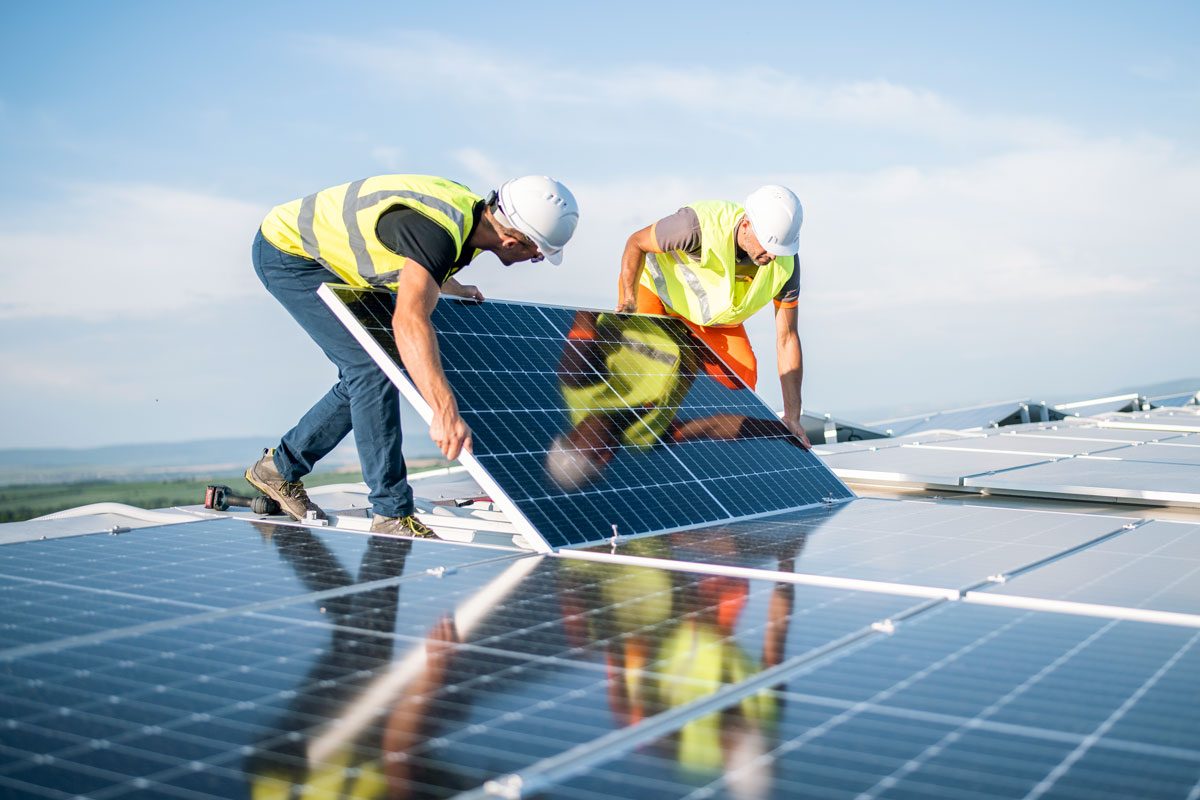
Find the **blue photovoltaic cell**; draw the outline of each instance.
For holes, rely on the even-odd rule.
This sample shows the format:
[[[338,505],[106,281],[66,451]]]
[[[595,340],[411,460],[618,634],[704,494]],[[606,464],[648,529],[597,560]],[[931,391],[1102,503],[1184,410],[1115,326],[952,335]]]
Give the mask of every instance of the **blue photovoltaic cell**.
[[[0,647],[0,790],[0,798],[125,797],[213,799],[320,796],[336,785],[339,797],[448,797],[720,690],[778,663],[795,662],[917,605],[911,598],[560,558],[545,558],[449,544],[276,525],[257,530],[238,519],[163,528],[150,536],[135,568],[139,533],[7,545],[0,552],[23,551],[0,566],[0,576],[19,571],[32,583],[57,572],[63,607],[85,608],[110,591],[102,577],[128,566],[131,585],[139,572],[175,573],[179,589],[203,591],[210,578],[257,588],[249,602],[166,620],[155,610],[139,620],[97,605],[91,631],[60,627],[52,614],[43,620],[49,635],[37,644]],[[718,674],[694,670],[694,663],[726,664]],[[13,620],[11,603],[0,605],[0,625]],[[195,565],[184,560],[190,546],[199,556]],[[128,594],[152,591],[148,583]]]
[[[723,366],[719,358],[677,319],[496,302],[479,304],[442,299],[433,314],[443,366],[465,420],[472,427],[475,459],[551,547],[583,544],[612,536],[613,525],[622,536],[678,528],[813,505],[828,499],[847,499],[853,495],[816,457],[801,448],[770,409]],[[340,304],[392,361],[385,368],[401,368],[391,328],[391,294],[331,286],[335,311]]]
[[[1200,692],[1200,632],[1188,628],[953,604],[922,614],[864,646],[845,648],[823,663],[793,671],[782,685],[703,717],[684,720],[673,732],[555,786],[539,787],[539,797],[597,800],[607,797],[914,798],[1190,798],[1200,791],[1200,705],[1191,700]]]

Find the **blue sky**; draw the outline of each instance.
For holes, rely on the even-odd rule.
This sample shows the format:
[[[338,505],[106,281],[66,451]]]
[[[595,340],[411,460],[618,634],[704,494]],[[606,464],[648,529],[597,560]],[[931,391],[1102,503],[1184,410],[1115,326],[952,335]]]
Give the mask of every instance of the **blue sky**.
[[[1193,3],[1007,3],[689,4],[146,3],[6,5],[0,19],[0,344],[6,384],[0,405],[0,447],[96,444],[281,433],[333,380],[333,370],[253,278],[247,252],[256,225],[269,206],[332,184],[388,171],[443,173],[483,191],[506,177],[532,172],[555,174],[574,188],[582,207],[582,225],[563,266],[503,269],[488,256],[465,274],[493,296],[608,307],[624,235],[693,199],[743,196],[764,181],[788,183],[804,200],[802,332],[807,356],[806,406],[844,416],[878,416],[1022,396],[1060,401],[1120,387],[1198,375],[1200,157],[1200,5]],[[750,326],[762,363],[763,395],[777,402],[769,311]]]

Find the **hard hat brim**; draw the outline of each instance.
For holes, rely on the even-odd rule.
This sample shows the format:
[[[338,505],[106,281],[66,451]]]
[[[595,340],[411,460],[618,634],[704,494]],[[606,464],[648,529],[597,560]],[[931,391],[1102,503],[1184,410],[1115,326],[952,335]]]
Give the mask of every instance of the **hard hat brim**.
[[[562,263],[563,255],[562,250],[559,250],[549,254],[542,251],[545,260],[552,265],[557,266]]]
[[[793,256],[797,254],[799,249],[799,237],[789,245],[778,245],[762,244],[763,248],[769,253],[778,257]]]

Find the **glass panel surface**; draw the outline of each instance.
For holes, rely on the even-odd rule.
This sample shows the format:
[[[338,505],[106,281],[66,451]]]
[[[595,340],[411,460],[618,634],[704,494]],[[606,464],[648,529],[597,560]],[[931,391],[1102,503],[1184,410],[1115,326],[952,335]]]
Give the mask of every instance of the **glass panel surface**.
[[[595,551],[714,564],[961,589],[978,584],[994,574],[1009,572],[1119,530],[1129,519],[1108,516],[1026,511],[944,503],[926,503],[863,498],[827,509],[801,511],[636,540],[591,548]]]
[[[687,720],[672,733],[543,792],[546,797],[956,797],[1189,797],[1200,777],[1200,646],[1200,632],[1185,628],[950,604],[921,614],[861,647],[843,649],[816,665],[801,667],[774,690],[728,705],[725,710]]]
[[[1184,464],[1200,466],[1200,446],[1194,443],[1184,443],[1181,438],[1170,442],[1140,444],[1108,451],[1103,454],[1107,457],[1128,461],[1139,461]]]
[[[1044,436],[1025,434],[994,433],[989,435],[958,439],[953,441],[942,441],[935,444],[940,448],[1021,453],[1049,457],[1058,457],[1094,453],[1114,454],[1108,451],[1122,447],[1121,443],[1096,441],[1074,438],[1056,438]]]
[[[334,785],[349,796],[448,796],[753,677],[767,666],[800,661],[822,648],[914,607],[909,598],[666,571],[284,526],[270,526],[268,538],[240,519],[208,524],[242,560],[241,583],[258,583],[256,602],[206,608],[200,614],[80,635],[68,629],[55,641],[0,650],[0,711],[8,722],[0,731],[0,797],[124,796],[214,798],[321,796]],[[161,564],[187,574],[189,546],[198,541],[195,526],[175,526],[176,548],[164,546],[171,529],[157,530],[128,578]],[[87,576],[67,574],[75,583],[58,584],[65,602],[85,607],[94,595]],[[38,560],[38,547],[70,566],[50,541],[32,543],[17,567]],[[219,574],[201,546],[194,572],[197,583]],[[118,577],[96,568],[97,580]]]
[[[799,446],[768,406],[728,371],[719,358],[678,319],[584,311],[501,302],[473,303],[442,299],[433,313],[444,369],[474,436],[476,459],[552,548],[607,539],[615,525],[620,533],[630,535],[813,505],[827,498],[844,499],[853,495],[816,457]],[[354,319],[399,366],[390,321],[390,295],[341,287],[332,290]]]
[[[1010,401],[986,406],[940,411],[933,413],[869,423],[872,427],[882,430],[891,430],[893,435],[898,436],[936,429],[962,430],[976,428],[987,428],[1021,412],[1021,402]]]
[[[913,484],[926,483],[943,486],[960,486],[964,477],[1038,463],[1047,460],[1044,456],[964,450],[940,449],[938,445],[925,446],[906,446],[869,451],[862,451],[822,456],[822,460],[838,474],[847,477]]]
[[[8,544],[0,547],[0,650],[72,637],[111,633],[117,629],[191,617],[222,609],[283,602],[314,592],[333,592],[372,578],[357,578],[340,565],[359,562],[370,537],[266,523],[221,519],[209,521],[138,529],[116,536],[102,534]],[[407,563],[415,571],[439,567],[454,567],[505,556],[505,552],[483,548],[463,548],[437,542],[419,542]],[[296,531],[310,531],[302,541],[291,535]]]
[[[1026,573],[987,591],[994,593],[1149,609],[1181,613],[1200,614],[1200,524],[1168,521],[1152,521],[1092,547]]]
[[[1022,490],[1069,496],[1074,495],[1169,501],[1200,505],[1200,465],[1108,460],[1101,458],[1079,457],[1050,463],[1039,464],[1008,472],[965,479],[965,485],[975,487]]]

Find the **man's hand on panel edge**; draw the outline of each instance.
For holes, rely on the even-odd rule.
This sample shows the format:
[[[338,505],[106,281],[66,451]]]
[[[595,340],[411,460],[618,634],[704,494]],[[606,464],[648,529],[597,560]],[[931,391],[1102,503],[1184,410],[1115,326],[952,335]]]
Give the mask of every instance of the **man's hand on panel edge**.
[[[464,451],[470,453],[473,445],[471,430],[456,409],[451,409],[444,412],[435,412],[430,429],[430,436],[448,460],[453,461]]]
[[[804,429],[801,419],[799,415],[793,416],[783,416],[782,421],[788,431],[798,438],[803,446],[806,450],[811,449],[811,443]]]

